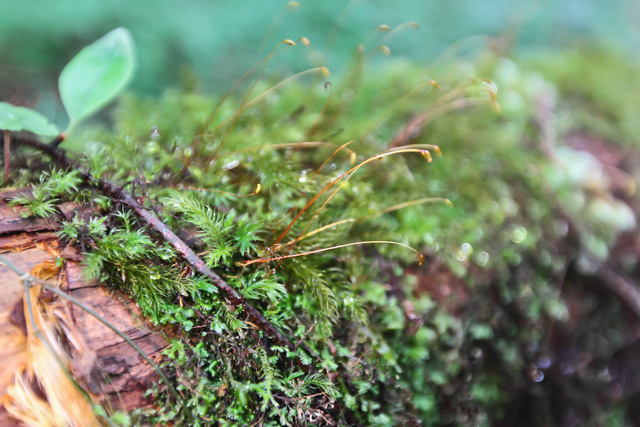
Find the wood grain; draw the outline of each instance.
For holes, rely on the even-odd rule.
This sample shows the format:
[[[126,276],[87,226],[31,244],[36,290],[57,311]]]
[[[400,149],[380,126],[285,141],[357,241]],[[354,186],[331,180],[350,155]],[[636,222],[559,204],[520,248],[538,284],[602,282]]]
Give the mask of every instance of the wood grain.
[[[157,375],[136,351],[117,335],[90,315],[77,307],[70,306],[71,317],[92,352],[97,356],[91,359],[91,366],[86,366],[84,372],[74,373],[81,384],[110,407],[128,411],[151,404],[143,397],[144,393],[158,381]],[[132,340],[154,361],[159,362],[161,351],[169,345],[163,335],[149,326],[142,318],[140,311],[132,300],[120,292],[113,292],[98,283],[85,280],[81,262],[82,254],[75,248],[58,248],[66,257],[62,278],[62,288],[93,309],[123,332]],[[56,226],[50,221],[22,217],[23,209],[10,207],[4,202],[0,202],[0,250],[7,259],[23,271],[28,272],[41,263],[55,259],[55,252],[50,248],[57,248],[59,243],[53,230]],[[0,361],[0,395],[3,395],[15,372],[21,370],[25,364],[26,340],[23,330],[15,324],[15,306],[19,307],[23,296],[23,287],[18,276],[0,263]],[[18,425],[8,415],[0,404],[0,426]],[[14,323],[9,317],[14,309]]]

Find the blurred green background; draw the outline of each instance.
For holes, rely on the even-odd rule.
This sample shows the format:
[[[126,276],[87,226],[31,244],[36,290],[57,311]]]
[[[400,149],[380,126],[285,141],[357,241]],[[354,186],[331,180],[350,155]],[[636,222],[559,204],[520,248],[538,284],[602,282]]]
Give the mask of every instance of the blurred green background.
[[[319,53],[309,55],[301,49],[290,51],[273,61],[271,67],[300,69],[320,63],[335,72],[347,63],[355,48],[380,24],[397,25],[410,20],[420,24],[420,31],[404,31],[388,43],[394,56],[427,62],[452,43],[473,35],[505,36],[506,44],[522,50],[534,48],[559,48],[594,41],[631,54],[640,51],[640,3],[636,0],[560,0],[519,1],[505,0],[484,1],[476,0],[443,1],[409,0],[300,1],[298,8],[287,7],[287,2],[280,0],[245,1],[229,0],[214,1],[198,0],[183,2],[164,0],[109,0],[98,2],[59,0],[55,2],[0,0],[0,99],[22,102],[40,92],[45,109],[48,91],[55,90],[57,76],[64,65],[80,48],[118,26],[129,27],[138,45],[139,66],[132,90],[142,93],[159,93],[167,87],[178,85],[187,71],[194,74],[205,89],[224,90],[260,57],[285,38],[296,39],[306,35]]]

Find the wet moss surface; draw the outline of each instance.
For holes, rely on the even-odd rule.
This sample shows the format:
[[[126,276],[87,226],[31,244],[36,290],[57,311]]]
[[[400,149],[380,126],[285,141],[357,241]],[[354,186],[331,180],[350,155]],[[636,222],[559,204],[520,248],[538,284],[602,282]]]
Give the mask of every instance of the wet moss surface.
[[[70,198],[94,205],[94,214],[62,225],[62,237],[84,249],[87,274],[131,293],[151,322],[172,327],[179,335],[165,355],[164,368],[183,398],[176,402],[161,387],[153,392],[158,410],[130,414],[129,423],[182,423],[189,411],[200,425],[399,425],[571,425],[589,423],[621,426],[635,418],[635,399],[640,389],[637,292],[636,179],[638,160],[633,118],[639,101],[627,95],[635,85],[633,65],[601,52],[584,52],[538,60],[512,60],[488,51],[474,59],[440,62],[427,69],[400,62],[371,66],[357,60],[349,73],[333,78],[320,68],[280,83],[259,81],[249,96],[250,79],[222,102],[193,90],[170,91],[160,98],[125,97],[113,113],[113,129],[91,129],[63,143],[94,176],[123,185],[189,244],[199,256],[296,345],[295,351],[275,344],[174,251],[123,207],[99,195],[94,187],[77,184],[71,174],[51,173],[33,190],[42,200],[15,200],[44,215],[60,201]],[[22,148],[12,176],[14,186],[29,183],[46,162]]]

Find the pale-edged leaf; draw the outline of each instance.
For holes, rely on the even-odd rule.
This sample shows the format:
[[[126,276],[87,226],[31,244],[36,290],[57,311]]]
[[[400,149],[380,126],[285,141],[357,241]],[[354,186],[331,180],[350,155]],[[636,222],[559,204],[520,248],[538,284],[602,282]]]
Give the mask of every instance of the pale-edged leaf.
[[[59,131],[55,125],[49,122],[47,118],[38,112],[28,108],[16,106],[4,102],[0,102],[0,130],[17,131],[26,130],[42,136],[52,137],[58,135]]]
[[[91,115],[113,100],[118,93],[123,89],[132,77],[135,66],[134,41],[129,31],[124,28],[117,28],[81,50],[64,68],[59,79],[59,89],[62,101],[70,119],[69,129],[79,121]]]

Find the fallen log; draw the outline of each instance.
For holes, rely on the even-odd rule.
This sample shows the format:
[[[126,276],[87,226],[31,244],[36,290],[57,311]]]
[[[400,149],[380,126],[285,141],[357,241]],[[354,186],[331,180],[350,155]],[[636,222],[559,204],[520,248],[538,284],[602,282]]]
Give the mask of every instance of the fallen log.
[[[72,325],[80,333],[88,350],[72,375],[98,403],[110,408],[127,411],[151,405],[143,394],[158,381],[158,376],[151,366],[123,339],[85,311],[69,303],[68,310]],[[95,282],[85,280],[80,260],[82,255],[77,248],[66,248],[64,266],[57,270],[58,276],[55,282],[61,289],[91,308],[116,327],[137,344],[150,359],[157,362],[161,358],[160,354],[168,345],[163,333],[154,329],[146,323],[134,302],[125,295],[117,291],[111,291]],[[28,272],[56,265],[56,258],[62,255],[61,246],[54,231],[54,222],[22,217],[22,209],[10,206],[5,202],[0,202],[0,253],[21,271]],[[5,402],[7,389],[25,367],[28,350],[23,305],[24,289],[19,276],[0,263],[0,291],[4,297],[0,299],[0,363],[0,401]],[[20,425],[7,412],[4,405],[0,405],[0,426]]]

